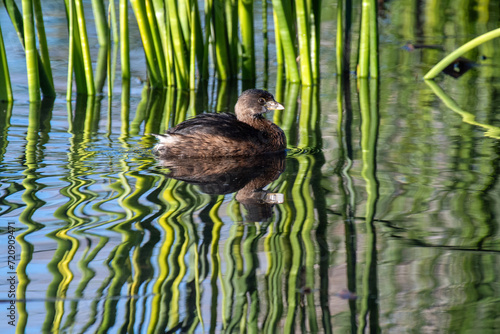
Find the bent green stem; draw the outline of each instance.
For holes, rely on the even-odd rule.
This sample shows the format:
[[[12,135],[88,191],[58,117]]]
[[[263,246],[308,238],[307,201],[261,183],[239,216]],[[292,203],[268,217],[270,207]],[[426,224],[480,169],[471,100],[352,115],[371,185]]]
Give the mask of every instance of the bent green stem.
[[[424,77],[425,80],[433,79],[442,71],[454,61],[461,56],[472,49],[490,40],[495,38],[500,37],[500,28],[494,30],[484,34],[470,41],[457,49],[450,54],[433,67]]]

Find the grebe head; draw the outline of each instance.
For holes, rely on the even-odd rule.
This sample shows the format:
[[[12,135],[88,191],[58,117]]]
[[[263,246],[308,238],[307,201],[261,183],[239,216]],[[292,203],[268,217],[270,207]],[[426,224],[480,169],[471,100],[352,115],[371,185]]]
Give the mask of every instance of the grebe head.
[[[243,119],[249,117],[261,117],[262,114],[270,110],[283,110],[284,106],[276,101],[275,100],[272,94],[264,90],[256,89],[250,89],[243,92],[238,99],[235,108],[235,112],[238,119]]]

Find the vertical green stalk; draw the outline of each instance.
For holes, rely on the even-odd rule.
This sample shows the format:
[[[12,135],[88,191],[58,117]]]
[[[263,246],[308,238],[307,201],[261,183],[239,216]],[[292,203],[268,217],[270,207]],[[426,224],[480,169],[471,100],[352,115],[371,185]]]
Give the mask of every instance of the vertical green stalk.
[[[298,30],[299,52],[300,57],[300,61],[301,77],[303,85],[310,86],[312,83],[311,58],[310,45],[310,36],[308,24],[308,13],[306,7],[305,0],[298,0],[295,2],[296,6],[297,26]]]
[[[195,90],[196,86],[195,73],[196,75],[196,59],[197,41],[196,43],[197,38],[196,34],[197,32],[194,26],[194,24],[191,29],[190,42],[190,58],[189,81],[189,86],[190,90]],[[191,22],[194,23],[196,14],[196,9],[194,5],[193,5],[191,9]]]
[[[241,51],[242,74],[242,80],[255,80],[255,61],[254,38],[253,13],[253,0],[239,0],[238,11],[240,21],[242,52]]]
[[[93,78],[92,59],[91,61],[90,51],[87,34],[86,26],[86,22],[84,13],[83,4],[82,0],[75,0],[75,6],[80,37],[80,40],[83,57],[84,71],[86,80],[87,92],[88,95],[95,95],[95,88]]]
[[[174,84],[174,74],[172,70],[172,66],[173,62],[171,60],[169,39],[171,38],[168,26],[168,14],[163,0],[153,0],[154,12],[156,18],[154,25],[157,27],[158,33],[153,32],[153,36],[155,36],[155,49],[159,57],[160,65],[160,69],[162,73],[163,82],[169,86]],[[151,17],[149,21],[153,21]],[[152,13],[148,14],[152,16]]]
[[[264,68],[263,88],[267,90],[268,78],[269,61],[268,42],[268,16],[267,12],[268,8],[266,0],[262,1],[262,24],[263,46]]]
[[[0,24],[0,101],[12,101],[13,97],[11,84],[9,71],[6,54],[1,27]]]
[[[130,103],[130,80],[126,79],[122,79],[121,100],[121,129],[119,139],[125,146],[129,137]]]
[[[284,62],[283,48],[280,33],[279,27],[279,23],[277,18],[276,11],[273,11],[273,16],[275,35],[275,39],[276,51],[278,78],[280,73],[282,74]]]
[[[145,6],[150,29],[155,53],[154,56],[158,65],[162,85],[161,83],[160,87],[165,86],[167,82],[167,71],[164,52],[161,37],[161,33],[158,28],[158,22],[156,14],[158,7],[153,4],[152,0],[145,0]],[[154,2],[158,2],[157,0]]]
[[[70,24],[70,17],[72,14],[73,20],[73,33],[72,37],[73,41],[73,55],[72,53],[73,65],[74,77],[77,88],[77,93],[85,95],[88,94],[87,89],[87,82],[85,76],[85,71],[83,57],[83,52],[80,34],[78,24],[75,24],[77,16],[76,15],[75,0],[65,0],[66,10],[67,14],[68,28]],[[70,14],[70,6],[73,8]]]
[[[137,0],[130,0],[137,22],[141,36],[142,41],[146,58],[147,66],[152,86],[155,87],[160,86],[161,82],[161,76],[155,55],[154,43],[149,23],[147,16],[146,9],[143,1]],[[122,3],[122,10],[124,6]]]
[[[227,39],[225,22],[227,19],[224,14],[224,10],[223,6],[220,1],[216,1],[213,7],[214,25],[214,36],[213,36],[215,51],[215,60],[218,77],[221,80],[227,80],[231,75],[231,65],[230,58],[228,54]]]
[[[198,1],[192,0],[192,4],[193,18],[191,21],[191,29],[195,29],[196,43],[196,56],[201,79],[204,79],[202,69],[204,61],[203,56],[204,58],[204,43],[202,38],[203,34],[199,12]],[[210,25],[205,22],[205,26],[208,31],[210,26]]]
[[[109,100],[111,100],[113,88],[114,80],[113,81],[114,74],[111,65],[112,50],[111,45],[111,33],[109,25],[108,28],[108,43],[109,47],[107,49],[107,72],[108,94]],[[111,103],[108,103],[108,114],[111,115]],[[109,134],[111,130],[111,117],[109,117],[109,131],[110,129]],[[110,24],[109,20],[108,19],[108,24]],[[109,6],[108,9],[109,11]]]
[[[181,31],[181,35],[184,41],[184,45],[188,46],[190,42],[190,38],[191,34],[190,31],[191,11],[190,0],[176,0],[178,18],[180,25]]]
[[[337,0],[337,24],[336,47],[336,65],[337,75],[341,75],[343,66],[344,41],[343,36],[344,29],[343,10],[344,12],[343,5],[345,0]]]
[[[225,5],[224,4],[225,24],[225,30],[224,34],[227,42],[228,50],[227,56],[230,63],[230,77],[235,77],[238,72],[239,58],[239,54],[241,53],[239,49],[238,32],[238,0],[223,0]]]
[[[68,57],[67,82],[67,86],[66,99],[67,101],[71,101],[72,97],[73,76],[74,56],[74,10],[73,6],[74,4],[74,0],[69,0],[69,7],[68,11],[69,21],[69,30],[68,34],[69,38]]]
[[[128,13],[128,0],[120,0],[119,6],[120,6],[119,10],[120,34],[121,39],[120,50],[122,80],[130,80],[130,71],[129,38]]]
[[[109,20],[111,24],[111,28],[112,36],[113,43],[117,44],[119,41],[118,27],[116,11],[115,0],[110,0],[108,10]]]
[[[108,41],[111,46],[111,40],[113,37],[113,45],[109,49],[109,58],[112,54],[112,61],[111,58],[108,62],[108,66],[110,66],[110,75],[108,75],[108,96],[112,96],[114,88],[114,82],[115,84],[117,66],[118,56],[118,45],[119,39],[117,31],[117,22],[116,11],[114,3],[114,0],[111,0],[108,9],[109,15],[108,22],[110,22],[111,28],[109,31],[113,36],[109,35],[109,39]]]
[[[300,85],[297,83],[291,83],[287,82],[286,85],[285,101],[286,111],[283,115],[281,126],[287,138],[288,144],[290,146],[296,145],[297,142],[296,137],[297,125],[296,127],[297,117],[297,100],[299,92]]]
[[[111,73],[109,78],[110,86],[111,95],[114,89],[114,85],[116,78],[117,67],[118,61],[118,45],[114,44],[110,51],[110,58],[112,54],[112,60],[110,60],[111,64]]]
[[[370,35],[369,39],[370,47],[370,76],[373,78],[378,78],[378,66],[379,68],[378,59],[378,34],[377,11],[377,3],[375,0],[371,0],[370,9],[370,19],[369,23],[370,29]]]
[[[177,74],[175,73],[176,69],[173,52],[173,44],[169,20],[166,20],[165,25],[166,23],[166,31],[165,58],[167,70],[168,70],[167,75],[167,86],[175,86],[175,79]]]
[[[105,83],[107,75],[107,68],[108,62],[107,62],[109,50],[109,44],[104,47],[100,47],[98,52],[97,61],[94,78],[95,78],[94,86],[97,93],[100,94],[102,93]]]
[[[100,47],[106,47],[108,44],[108,22],[107,24],[104,2],[103,0],[92,0],[92,6],[96,30]]]
[[[168,14],[172,37],[174,53],[175,57],[176,64],[178,71],[179,77],[177,77],[177,83],[181,89],[187,88],[188,82],[188,72],[189,70],[186,59],[185,52],[186,49],[179,19],[177,7],[176,0],[167,0],[169,15]]]
[[[320,67],[319,65],[320,61],[319,57],[320,47],[320,40],[321,36],[320,32],[322,0],[308,0],[308,5],[311,6],[310,15],[310,52],[313,81],[316,83],[320,76]]]
[[[301,108],[299,118],[299,139],[298,146],[302,148],[311,147],[310,139],[310,135],[313,134],[310,127],[312,114],[312,87],[303,85],[301,89]]]
[[[39,78],[35,31],[33,16],[33,5],[32,0],[23,0],[22,2],[25,45],[26,62],[29,92],[29,100],[32,102],[40,101],[40,82]]]
[[[52,91],[54,97],[55,96],[53,78],[50,62],[50,59],[45,31],[44,25],[43,14],[40,0],[33,0],[35,19],[38,36],[38,39],[41,57],[40,61],[43,68],[47,75],[50,86],[46,88],[42,87],[42,92],[47,92]],[[40,83],[43,85],[44,83],[41,79]]]
[[[273,0],[273,7],[276,14],[277,21],[279,21],[278,27],[284,53],[287,71],[287,78],[289,82],[295,83],[300,82],[300,78],[297,66],[296,59],[296,51],[294,45],[290,25],[291,27],[291,18],[288,18],[286,14],[283,0]]]
[[[209,57],[210,47],[209,49],[210,43],[210,38],[211,34],[213,6],[213,0],[205,0],[205,31],[203,51],[203,60],[201,68],[201,80],[208,80],[209,71],[208,67],[209,63],[208,64]]]
[[[371,11],[370,7],[371,5],[370,0],[362,0],[361,26],[360,31],[359,54],[359,71],[358,76],[361,78],[367,78],[369,75],[369,66],[370,44],[370,15]]]
[[[9,15],[23,47],[25,49],[25,35],[24,30],[23,17],[16,4],[13,0],[3,0],[4,4],[7,11]],[[52,82],[44,67],[40,56],[38,52],[35,47],[35,54],[38,64],[37,69],[38,67],[39,85],[44,96],[51,97],[55,96]]]

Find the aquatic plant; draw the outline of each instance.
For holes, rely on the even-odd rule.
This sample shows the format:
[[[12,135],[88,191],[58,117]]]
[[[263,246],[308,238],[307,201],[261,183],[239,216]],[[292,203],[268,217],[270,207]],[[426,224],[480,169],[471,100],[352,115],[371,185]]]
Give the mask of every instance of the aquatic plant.
[[[451,64],[457,59],[464,54],[475,48],[480,45],[485,43],[495,38],[500,37],[500,28],[481,35],[468,42],[457,49],[444,58],[427,72],[424,77],[425,80],[433,79],[447,67]]]
[[[197,80],[207,80],[210,74],[210,63],[214,65],[213,75],[220,80],[228,80],[239,77],[251,83],[256,79],[255,21],[253,0],[206,0],[201,12],[198,0],[150,0],[144,1],[130,0],[130,6],[136,19],[142,42],[147,68],[148,85],[153,88],[163,88],[167,86],[175,86],[182,89],[195,89]],[[116,44],[120,43],[120,58],[122,82],[130,79],[129,1],[120,0],[118,12],[114,1],[110,1],[107,16],[104,0],[92,0],[91,5],[99,46],[96,66],[90,51],[86,9],[82,0],[65,0],[69,40],[68,45],[68,77],[66,99],[71,99],[74,81],[77,94],[92,95],[101,94],[107,79],[108,93],[111,97],[116,68]],[[284,67],[287,81],[300,82],[307,86],[316,84],[319,77],[319,33],[321,10],[321,1],[301,0],[295,3],[279,0],[272,0],[279,71]],[[40,101],[40,90],[46,98],[55,96],[49,52],[47,45],[41,4],[40,0],[27,0],[22,2],[22,14],[13,0],[3,0],[6,9],[25,49],[30,100]],[[2,58],[1,77],[5,85],[0,97],[5,100],[12,100],[6,57],[0,52]],[[262,28],[264,43],[264,57],[266,69],[268,64],[267,1],[262,1]],[[0,39],[0,49],[4,45]]]

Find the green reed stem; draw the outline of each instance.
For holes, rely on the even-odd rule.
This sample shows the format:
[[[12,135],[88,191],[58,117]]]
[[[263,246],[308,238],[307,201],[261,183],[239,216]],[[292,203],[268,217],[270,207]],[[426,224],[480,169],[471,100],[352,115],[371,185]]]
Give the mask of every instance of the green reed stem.
[[[202,36],[203,36],[203,31],[201,25],[201,21],[199,12],[198,1],[192,1],[191,10],[193,16],[191,22],[191,29],[194,29],[196,38],[195,39],[196,47],[195,49],[198,66],[201,78],[201,79],[205,78],[203,76],[202,69],[204,61],[203,56],[204,58],[204,44]],[[209,30],[209,25],[206,24],[206,29]]]
[[[238,11],[240,23],[242,51],[241,52],[242,76],[242,80],[255,80],[255,58],[254,41],[253,10],[254,0],[239,0]]]
[[[149,77],[150,75],[151,84],[154,88],[160,86],[162,81],[161,76],[155,55],[156,53],[153,39],[148,19],[145,5],[143,1],[137,0],[130,0],[131,5],[135,14],[141,36],[142,41],[144,49],[148,71]]]
[[[299,46],[300,64],[302,84],[309,87],[312,83],[311,58],[310,43],[310,34],[308,24],[308,12],[306,7],[305,0],[298,0],[295,2],[296,8],[297,25]]]
[[[369,39],[370,47],[370,76],[373,78],[378,78],[379,74],[378,48],[378,33],[377,10],[377,0],[370,0],[370,21],[369,19],[370,35]]]
[[[230,58],[228,54],[228,47],[226,44],[226,40],[227,36],[225,23],[226,19],[223,6],[220,2],[216,1],[213,7],[214,25],[214,31],[215,33],[213,37],[214,42],[215,54],[215,60],[218,77],[221,80],[227,80],[231,75],[231,65]]]
[[[25,42],[25,48],[27,71],[29,94],[29,100],[32,102],[40,101],[40,82],[39,78],[37,54],[34,22],[33,17],[33,5],[32,0],[22,0],[24,34]]]
[[[119,12],[120,20],[119,18],[120,26],[120,36],[121,40],[120,47],[121,70],[122,76],[122,80],[130,80],[130,61],[129,48],[130,50],[129,41],[129,36],[128,13],[128,0],[120,0],[119,5]]]
[[[86,22],[84,13],[83,4],[82,0],[75,0],[75,6],[79,31],[81,48],[83,57],[84,71],[86,80],[87,94],[90,95],[95,95],[95,87],[93,79],[93,73],[92,62],[90,54],[90,50],[87,33],[86,26]]]
[[[479,36],[458,48],[442,60],[431,69],[424,77],[425,80],[433,79],[442,71],[454,61],[459,57],[476,47],[490,40],[495,38],[500,37],[500,28],[494,30]]]
[[[122,77],[121,98],[121,109],[120,116],[121,124],[120,135],[119,140],[123,143],[121,144],[126,144],[129,137],[130,113],[130,80]]]
[[[170,58],[170,49],[168,39],[170,39],[170,33],[168,29],[167,15],[163,0],[153,0],[154,14],[156,18],[155,23],[157,26],[158,34],[152,34],[157,37],[155,37],[155,49],[157,53],[160,53],[160,57],[162,57],[160,68],[162,75],[164,84],[166,80],[166,86],[173,85],[174,80],[173,78],[174,76],[172,72],[172,63],[169,58]],[[154,15],[150,11],[148,15]],[[159,44],[161,40],[161,47],[160,49]]]
[[[113,43],[117,44],[119,41],[118,27],[116,11],[115,0],[110,0],[108,8],[108,17],[109,15],[108,21],[109,21],[111,25],[111,29],[108,27],[108,31],[110,29],[112,34],[112,37]]]
[[[301,108],[299,118],[299,137],[298,146],[302,148],[310,147],[310,136],[312,133],[310,125],[311,124],[312,110],[312,91],[311,86],[305,86],[303,85],[301,89]]]
[[[263,48],[264,68],[263,89],[268,89],[268,84],[269,74],[268,76],[269,68],[269,60],[268,43],[269,45],[268,36],[268,18],[267,9],[268,11],[267,1],[262,1],[262,26]]]
[[[68,35],[69,37],[68,58],[67,81],[66,101],[71,101],[72,97],[73,81],[74,54],[74,43],[75,45],[74,38],[74,1],[70,0],[68,5],[69,5],[68,13],[69,27]]]
[[[293,41],[291,30],[291,23],[292,19],[286,16],[286,12],[285,5],[288,2],[283,2],[283,0],[273,0],[273,7],[276,14],[276,18],[278,22],[279,32],[280,38],[284,53],[287,71],[287,78],[289,82],[295,83],[300,82],[300,78],[299,73],[297,66],[296,59],[296,53]]]
[[[336,46],[336,65],[337,75],[341,75],[343,66],[344,42],[343,34],[344,32],[344,0],[338,0],[337,5],[337,23]]]
[[[106,18],[106,13],[104,4],[104,0],[92,0],[92,6],[94,18],[95,25],[99,44],[101,47],[105,47],[108,43],[108,24]]]
[[[114,83],[114,70],[116,70],[116,68],[112,68],[111,65],[112,50],[111,45],[111,36],[112,35],[108,34],[108,40],[109,46],[107,49],[107,76],[108,80],[107,81],[108,97],[111,98],[112,96],[113,89]],[[108,104],[108,110],[110,114],[111,103]],[[110,119],[110,123],[108,124],[111,124],[111,116]]]
[[[232,78],[236,76],[238,72],[238,67],[240,60],[239,56],[241,56],[240,48],[241,44],[238,39],[238,0],[225,0],[224,12],[226,20],[225,21],[225,32],[228,48],[228,53],[227,55],[230,62],[230,77]]]
[[[165,20],[166,28],[166,36],[165,53],[166,51],[165,57],[166,65],[168,70],[167,75],[167,82],[168,86],[174,86],[175,84],[176,73],[176,68],[174,59],[173,48],[173,44],[171,32],[170,28],[170,24],[169,20]]]
[[[77,88],[77,94],[87,95],[87,82],[85,76],[85,70],[83,58],[83,52],[81,40],[81,37],[79,33],[79,26],[75,23],[77,18],[75,4],[75,0],[65,0],[66,10],[67,14],[68,28],[70,24],[70,12],[69,10],[70,6],[70,2],[73,2],[72,7],[71,15],[73,16],[73,33],[72,37],[73,41],[73,63],[74,77]]]
[[[279,23],[277,18],[276,11],[273,11],[273,16],[275,35],[276,54],[277,62],[277,67],[278,73],[283,70],[284,60],[283,49],[279,27]]]
[[[321,36],[320,31],[322,0],[317,0],[313,1],[309,0],[308,5],[312,7],[310,11],[310,50],[311,66],[313,79],[315,84],[320,77],[320,58],[320,40]]]
[[[7,59],[5,49],[2,32],[0,24],[0,101],[13,101],[12,87],[11,84],[9,71]]]
[[[297,142],[296,137],[297,125],[296,127],[297,117],[297,100],[299,92],[300,85],[297,83],[288,83],[288,81],[286,85],[285,102],[286,110],[283,114],[281,125],[281,127],[285,133],[288,142],[288,146],[294,146]]]
[[[161,79],[161,83],[159,87],[165,86],[167,83],[167,71],[164,51],[163,49],[161,37],[162,32],[160,32],[158,26],[158,22],[156,14],[159,7],[152,2],[153,1],[156,3],[158,0],[145,0],[145,6],[150,29],[155,53],[154,56],[158,65],[160,75]]]
[[[24,30],[23,17],[16,4],[13,0],[3,0],[4,4],[10,17],[14,27],[17,33],[23,48],[25,48],[25,34]],[[43,65],[42,64],[41,58],[37,50],[35,49],[38,64],[37,69],[38,67],[39,84],[41,89],[44,96],[49,97],[54,97],[55,95],[52,82]]]
[[[172,37],[176,66],[178,75],[177,80],[177,85],[182,89],[187,88],[188,84],[188,76],[189,70],[185,55],[185,51],[186,49],[182,33],[182,29],[181,24],[179,20],[179,13],[177,8],[177,4],[176,0],[167,0],[168,11],[168,15]]]
[[[202,80],[207,80],[209,75],[209,61],[208,63],[209,58],[210,48],[209,49],[210,43],[210,39],[212,28],[213,1],[214,0],[206,0],[204,9],[205,13],[205,30],[203,50],[203,58],[200,75]]]
[[[369,75],[369,67],[370,45],[370,12],[371,14],[370,5],[371,7],[370,0],[362,0],[361,25],[360,31],[359,54],[359,70],[358,77],[363,78],[367,78]]]
[[[197,32],[194,26],[192,26],[190,38],[190,57],[189,80],[189,86],[190,90],[196,90],[196,61],[197,39]],[[191,22],[193,23],[195,22],[196,10],[193,4],[191,11]]]
[[[45,88],[41,87],[45,95],[45,91],[51,91],[53,92],[52,96],[55,96],[53,78],[50,61],[50,59],[44,25],[43,14],[40,0],[33,0],[35,19],[38,36],[38,42],[40,50],[41,59],[41,63],[45,72],[46,72],[50,86]],[[45,83],[42,81],[39,82],[43,85]]]
[[[114,85],[116,78],[117,67],[118,61],[118,46],[116,42],[114,42],[112,46],[111,46],[109,50],[110,52],[110,58],[112,54],[112,56],[111,67],[111,75],[109,76],[110,88],[107,96],[111,96],[114,89]],[[111,18],[111,22],[115,21],[116,24],[116,13],[115,15],[114,14],[115,18]],[[118,36],[116,34],[116,41],[118,40]],[[110,45],[111,43],[111,35],[110,37]]]
[[[107,61],[109,50],[109,44],[102,47],[100,47],[98,52],[97,61],[94,78],[95,78],[94,86],[97,93],[100,94],[102,93],[106,80],[107,76],[107,67],[108,63]]]
[[[190,0],[178,0],[177,3],[178,17],[182,34],[180,35],[183,37],[184,45],[188,46],[190,42],[190,38],[191,34],[190,32],[191,20],[191,5],[189,4]]]

